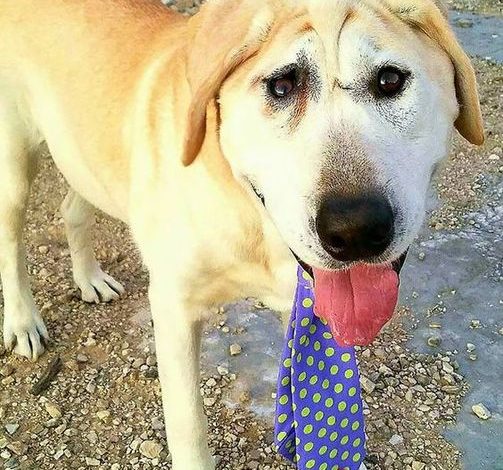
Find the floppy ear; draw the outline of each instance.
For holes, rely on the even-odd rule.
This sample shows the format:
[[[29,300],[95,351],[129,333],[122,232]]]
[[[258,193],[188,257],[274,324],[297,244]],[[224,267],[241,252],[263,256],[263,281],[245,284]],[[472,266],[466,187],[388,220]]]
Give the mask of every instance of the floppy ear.
[[[264,1],[258,0],[208,0],[197,14],[189,20],[189,30],[186,73],[190,88],[191,96],[187,111],[187,122],[184,135],[182,161],[185,166],[190,165],[199,153],[205,137],[206,127],[206,111],[209,104],[216,97],[223,82],[236,68],[256,53],[267,35],[271,14]]]
[[[401,0],[388,0],[388,4],[392,7],[394,13],[409,25],[421,31],[437,43],[447,54],[450,58],[454,67],[456,93],[459,106],[459,114],[455,122],[455,126],[458,131],[465,139],[474,144],[481,145],[484,141],[484,131],[474,70],[468,57],[459,44],[454,33],[449,26],[441,0],[432,1],[426,0],[420,0],[405,2]]]

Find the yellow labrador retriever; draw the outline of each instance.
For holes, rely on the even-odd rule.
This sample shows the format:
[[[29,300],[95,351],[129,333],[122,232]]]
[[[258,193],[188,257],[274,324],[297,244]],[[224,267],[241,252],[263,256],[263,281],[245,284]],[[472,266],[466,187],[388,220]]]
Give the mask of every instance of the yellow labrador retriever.
[[[190,20],[148,0],[13,0],[0,3],[0,266],[4,298],[4,343],[16,353],[37,360],[48,334],[30,291],[22,242],[23,221],[31,182],[36,172],[36,147],[45,140],[57,165],[72,188],[62,205],[72,258],[74,278],[86,302],[108,301],[122,294],[124,288],[102,270],[94,257],[90,235],[94,206],[129,224],[151,276],[149,296],[153,315],[168,440],[175,470],[209,470],[215,467],[208,448],[198,380],[199,335],[201,322],[210,307],[244,296],[255,296],[282,312],[290,308],[295,280],[295,257],[315,270],[317,302],[325,303],[335,291],[349,300],[344,313],[362,324],[372,319],[353,302],[357,298],[380,315],[390,315],[388,286],[380,293],[373,288],[413,241],[423,219],[427,186],[438,163],[448,152],[453,126],[471,143],[482,144],[484,137],[473,68],[450,30],[441,7],[430,0],[211,0]],[[346,339],[367,342],[378,332],[362,337],[355,331]]]

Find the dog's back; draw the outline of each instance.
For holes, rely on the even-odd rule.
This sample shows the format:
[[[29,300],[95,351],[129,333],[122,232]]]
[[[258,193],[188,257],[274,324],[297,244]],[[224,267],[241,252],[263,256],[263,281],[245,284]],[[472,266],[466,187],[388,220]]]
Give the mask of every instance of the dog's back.
[[[121,186],[121,179],[127,179],[128,162],[122,148],[123,119],[146,66],[161,49],[173,48],[173,37],[185,21],[183,17],[154,2],[146,0],[20,0],[0,3],[0,106],[5,109],[3,119],[11,122],[25,145],[32,147],[45,139],[56,163],[71,185],[93,200],[106,201],[108,197],[103,188],[111,181]],[[113,207],[101,207],[120,217]],[[81,181],[86,181],[86,187],[81,189]]]

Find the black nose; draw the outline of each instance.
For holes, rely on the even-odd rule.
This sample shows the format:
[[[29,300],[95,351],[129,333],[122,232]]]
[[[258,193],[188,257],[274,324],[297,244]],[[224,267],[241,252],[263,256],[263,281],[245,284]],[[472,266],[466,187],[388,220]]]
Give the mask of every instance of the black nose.
[[[336,259],[342,261],[354,261],[372,258],[383,253],[389,245],[392,239],[394,231],[394,218],[391,206],[387,199],[380,195],[371,195],[356,197],[344,197],[332,195],[324,198],[321,202],[316,220],[316,230],[324,248]]]

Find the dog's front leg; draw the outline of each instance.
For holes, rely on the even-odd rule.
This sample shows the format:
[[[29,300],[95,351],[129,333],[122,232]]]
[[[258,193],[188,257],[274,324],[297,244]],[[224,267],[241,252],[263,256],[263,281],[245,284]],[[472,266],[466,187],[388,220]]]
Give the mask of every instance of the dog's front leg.
[[[194,313],[189,311],[181,298],[180,293],[170,278],[152,273],[149,294],[154,324],[156,347],[168,444],[173,459],[173,470],[214,470],[215,464],[207,445],[207,422],[203,408],[199,382],[200,378],[199,361],[201,333],[201,321]]]

